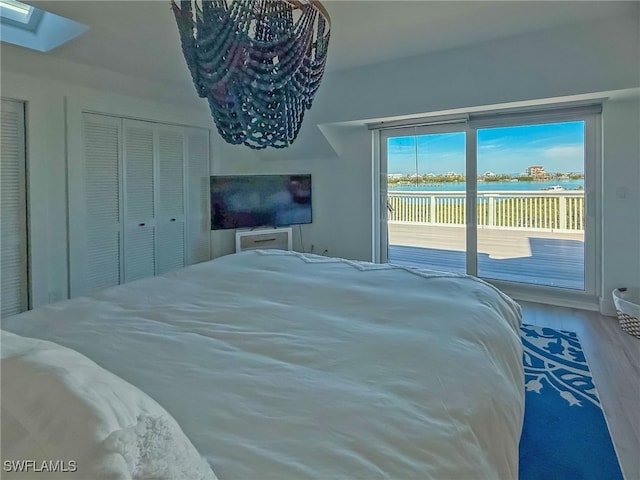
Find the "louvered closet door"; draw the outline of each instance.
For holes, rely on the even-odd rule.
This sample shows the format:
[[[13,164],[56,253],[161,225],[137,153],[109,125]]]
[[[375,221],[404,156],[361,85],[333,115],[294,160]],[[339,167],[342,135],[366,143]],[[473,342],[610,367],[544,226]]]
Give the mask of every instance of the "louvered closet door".
[[[198,263],[210,259],[210,237],[211,233],[210,212],[210,175],[209,134],[208,130],[189,129],[187,133],[188,208],[188,264]]]
[[[24,103],[2,100],[0,153],[1,249],[1,317],[5,317],[19,313],[28,309],[28,277],[26,203],[25,138]]]
[[[125,282],[155,275],[155,238],[156,232],[155,221],[154,162],[154,127],[151,123],[128,120],[123,120],[124,134],[124,160],[125,220],[124,257]]]
[[[185,266],[185,213],[184,162],[185,152],[184,129],[177,127],[171,127],[159,126],[157,131],[158,135],[158,189],[157,193],[158,207],[156,216],[157,234],[157,273],[161,274]]]
[[[84,247],[83,272],[79,286],[72,289],[72,296],[77,289],[87,292],[121,284],[122,272],[121,265],[122,237],[120,173],[121,169],[121,120],[106,116],[90,114],[84,114],[84,191],[80,200],[84,202]]]

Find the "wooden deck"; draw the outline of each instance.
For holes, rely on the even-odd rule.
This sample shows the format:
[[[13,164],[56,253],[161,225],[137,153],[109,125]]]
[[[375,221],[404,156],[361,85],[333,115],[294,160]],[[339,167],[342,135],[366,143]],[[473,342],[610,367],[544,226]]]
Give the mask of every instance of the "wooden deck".
[[[478,276],[486,278],[580,290],[584,290],[584,233],[565,233],[541,232],[511,229],[478,229]],[[390,223],[389,228],[389,263],[465,273],[466,269],[465,244],[466,246],[465,228],[457,226],[438,226],[419,224],[406,224]]]

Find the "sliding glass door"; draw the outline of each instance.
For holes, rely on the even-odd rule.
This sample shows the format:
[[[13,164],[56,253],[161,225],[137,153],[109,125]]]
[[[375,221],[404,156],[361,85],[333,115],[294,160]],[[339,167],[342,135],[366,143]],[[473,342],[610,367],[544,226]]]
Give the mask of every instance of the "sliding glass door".
[[[465,131],[459,128],[437,127],[427,131],[414,129],[408,133],[386,137],[387,175],[387,192],[388,261],[399,265],[419,266],[461,273],[466,273],[466,220],[465,215],[466,173]]]
[[[576,121],[478,129],[477,136],[478,189],[477,196],[477,224],[478,276],[492,279],[580,290],[585,288],[585,165],[584,121]]]
[[[495,282],[504,282],[547,288],[561,288],[577,292],[596,293],[598,270],[596,250],[596,199],[599,175],[596,166],[599,137],[597,129],[599,115],[593,110],[578,109],[526,114],[472,116],[469,120],[450,124],[388,129],[380,132],[380,219],[380,260],[396,264],[471,274]]]

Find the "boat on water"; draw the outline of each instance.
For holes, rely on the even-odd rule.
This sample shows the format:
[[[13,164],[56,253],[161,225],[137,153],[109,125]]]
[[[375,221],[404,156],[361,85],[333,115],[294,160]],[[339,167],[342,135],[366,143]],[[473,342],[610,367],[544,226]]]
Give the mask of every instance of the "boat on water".
[[[551,191],[564,191],[565,189],[565,188],[559,185],[553,185],[555,186],[550,186],[546,188],[544,188],[544,190]]]

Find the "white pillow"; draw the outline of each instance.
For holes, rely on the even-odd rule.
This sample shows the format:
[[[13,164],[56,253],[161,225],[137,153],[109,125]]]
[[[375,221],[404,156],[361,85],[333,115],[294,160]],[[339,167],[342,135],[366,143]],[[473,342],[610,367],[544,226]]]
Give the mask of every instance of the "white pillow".
[[[214,473],[186,436],[174,418],[156,402],[137,388],[99,366],[82,354],[54,343],[20,336],[0,330],[1,350],[1,388],[0,401],[2,413],[2,478],[27,478],[50,479],[56,478],[204,480],[216,479]],[[29,472],[15,472],[22,460],[34,462],[22,465],[22,469],[28,468]]]

